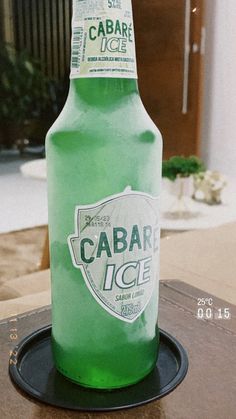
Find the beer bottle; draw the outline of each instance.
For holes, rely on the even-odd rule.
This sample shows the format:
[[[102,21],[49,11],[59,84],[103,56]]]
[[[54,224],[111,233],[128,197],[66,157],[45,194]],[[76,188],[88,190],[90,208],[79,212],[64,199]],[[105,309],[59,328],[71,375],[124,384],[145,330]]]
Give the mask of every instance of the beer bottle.
[[[155,367],[158,351],[158,339],[157,316],[158,312],[159,228],[159,204],[162,152],[162,141],[160,133],[146,112],[139,95],[137,80],[135,45],[131,0],[73,0],[71,69],[69,94],[64,109],[47,135],[46,148],[48,173],[49,227],[52,286],[52,348],[56,368],[66,377],[84,386],[100,389],[112,389],[128,386],[141,380]]]

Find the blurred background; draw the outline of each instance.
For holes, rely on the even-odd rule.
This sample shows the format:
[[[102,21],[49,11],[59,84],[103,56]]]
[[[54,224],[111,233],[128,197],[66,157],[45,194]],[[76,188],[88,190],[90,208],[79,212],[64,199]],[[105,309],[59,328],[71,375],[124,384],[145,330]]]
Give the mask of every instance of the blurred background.
[[[232,50],[236,37],[235,21],[236,13],[236,4],[234,0],[148,0],[133,0],[140,88],[145,106],[163,134],[164,140],[164,156],[197,154],[204,158],[205,163],[231,173],[235,175],[235,122],[234,113],[236,97],[236,83],[235,79],[236,61]],[[17,139],[28,137],[32,145],[43,145],[45,133],[63,106],[67,92],[70,61],[71,24],[72,4],[71,0],[1,0],[1,73],[0,140],[1,148],[13,146]]]
[[[218,195],[207,198],[205,204],[218,204],[222,202],[220,194],[226,183],[222,176],[226,175],[229,188],[224,206],[205,205],[197,208],[188,219],[181,218],[185,210],[179,206],[177,220],[167,216],[163,223],[163,229],[180,231],[209,227],[236,219],[235,185],[236,173],[236,117],[236,56],[234,52],[236,41],[236,0],[133,0],[140,91],[144,103],[150,115],[161,131],[164,139],[164,159],[167,160],[174,156],[184,157],[195,156],[202,160],[193,167],[192,160],[186,173],[183,168],[184,162],[180,160],[171,163],[171,170],[176,169],[174,175],[167,171],[162,175],[172,181],[179,177],[185,177],[203,170],[207,171],[209,178],[204,178],[205,186],[210,184],[211,194],[218,188]],[[67,95],[69,83],[72,0],[1,0],[0,5],[0,186],[1,193],[0,210],[0,254],[4,254],[0,267],[0,271],[5,281],[8,276],[17,276],[35,269],[41,262],[46,232],[47,214],[45,152],[44,145],[46,132],[61,111]],[[12,254],[15,255],[14,272],[9,273],[12,268]],[[169,214],[170,204],[168,200],[164,212]],[[197,218],[196,214],[204,215]]]

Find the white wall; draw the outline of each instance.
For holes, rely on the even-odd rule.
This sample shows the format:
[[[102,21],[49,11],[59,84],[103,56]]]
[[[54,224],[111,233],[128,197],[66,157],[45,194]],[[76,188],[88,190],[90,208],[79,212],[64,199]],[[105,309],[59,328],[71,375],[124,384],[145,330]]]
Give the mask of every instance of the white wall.
[[[205,92],[203,114],[202,139],[202,156],[204,160],[209,168],[219,170],[236,178],[236,0],[206,0],[206,40],[205,63]]]

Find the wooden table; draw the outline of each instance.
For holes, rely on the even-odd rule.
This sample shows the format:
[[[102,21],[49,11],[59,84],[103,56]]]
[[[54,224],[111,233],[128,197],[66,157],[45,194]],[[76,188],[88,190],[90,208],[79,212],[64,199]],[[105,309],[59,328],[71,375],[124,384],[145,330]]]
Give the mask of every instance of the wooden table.
[[[235,350],[236,344],[236,306],[214,297],[212,307],[216,313],[219,308],[223,309],[227,306],[230,310],[231,320],[199,320],[196,316],[198,308],[198,298],[210,298],[205,292],[179,281],[166,281],[160,284],[160,300],[159,319],[160,327],[172,334],[181,342],[188,352],[189,360],[189,372],[183,383],[172,393],[163,399],[138,408],[109,413],[89,414],[59,409],[42,404],[26,396],[13,386],[8,375],[8,365],[9,353],[17,342],[10,337],[12,324],[10,319],[3,319],[0,323],[0,340],[1,348],[0,381],[1,386],[0,401],[0,417],[6,419],[50,419],[54,418],[67,419],[71,418],[86,419],[127,419],[131,418],[170,419],[234,419],[236,404],[235,400],[236,376]],[[50,306],[19,315],[14,325],[17,329],[17,340],[21,339],[33,331],[50,323]]]

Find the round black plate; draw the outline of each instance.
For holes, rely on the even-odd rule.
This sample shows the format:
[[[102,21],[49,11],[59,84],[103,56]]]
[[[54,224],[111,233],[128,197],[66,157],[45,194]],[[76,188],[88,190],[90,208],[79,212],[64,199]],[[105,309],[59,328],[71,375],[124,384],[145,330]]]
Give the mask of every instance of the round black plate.
[[[24,339],[15,349],[10,359],[9,372],[14,383],[31,396],[41,401],[54,406],[75,410],[96,411],[104,411],[135,407],[159,399],[173,391],[182,381],[187,373],[188,365],[188,360],[186,352],[177,340],[164,331],[160,330],[160,345],[158,362],[154,370],[144,379],[140,382],[132,386],[117,390],[109,391],[101,391],[84,388],[68,380],[55,369],[51,351],[51,326],[48,326],[33,333]]]

